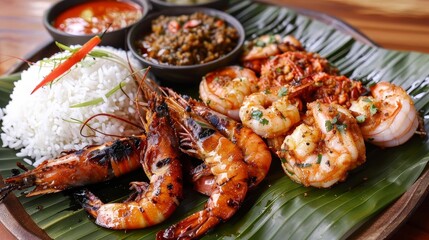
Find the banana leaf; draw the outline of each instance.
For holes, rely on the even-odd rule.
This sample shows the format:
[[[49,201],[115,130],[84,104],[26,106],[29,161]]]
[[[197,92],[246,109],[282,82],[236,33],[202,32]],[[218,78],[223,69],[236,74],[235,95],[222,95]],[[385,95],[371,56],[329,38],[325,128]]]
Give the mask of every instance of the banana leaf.
[[[249,193],[242,207],[231,220],[219,225],[202,239],[342,239],[348,237],[361,226],[379,213],[409,189],[423,171],[429,159],[429,147],[428,140],[415,136],[404,145],[386,150],[367,145],[367,163],[350,173],[347,180],[328,189],[307,188],[294,183],[281,171],[280,162],[275,159],[268,177],[256,189]],[[429,55],[412,52],[391,51],[357,41],[351,36],[341,32],[331,26],[299,14],[287,8],[246,1],[232,1],[227,12],[239,19],[244,26],[248,40],[265,33],[292,34],[302,41],[307,50],[317,52],[324,56],[345,75],[368,84],[382,80],[389,81],[402,87],[412,96],[417,108],[423,116],[425,128],[428,129],[429,95]],[[184,200],[176,213],[163,224],[143,230],[123,231],[114,231],[98,227],[71,197],[72,190],[61,193],[27,198],[20,192],[15,192],[19,200],[34,222],[53,239],[153,239],[157,231],[163,229],[190,214],[202,208],[207,198],[196,193],[186,187]],[[129,193],[128,186],[129,181],[145,180],[143,172],[139,171],[121,178],[89,187],[93,192],[101,197],[105,202],[122,200]],[[17,161],[21,161],[12,149],[0,148],[0,172],[3,177],[7,177]],[[0,108],[7,104],[15,80],[19,79],[19,74],[1,78],[0,84]]]

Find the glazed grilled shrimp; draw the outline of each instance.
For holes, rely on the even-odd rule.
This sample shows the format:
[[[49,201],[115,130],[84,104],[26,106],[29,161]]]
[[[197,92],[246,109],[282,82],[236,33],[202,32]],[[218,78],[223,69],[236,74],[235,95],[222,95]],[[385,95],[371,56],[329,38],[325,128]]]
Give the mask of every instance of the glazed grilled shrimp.
[[[203,101],[205,103],[213,109],[230,117],[236,120],[239,120],[238,111],[245,97],[254,92],[258,91],[257,84],[258,79],[253,71],[249,69],[237,66],[229,66],[206,74],[199,86],[200,97]]]
[[[365,90],[362,85],[362,82],[353,80],[348,78],[344,76],[330,75],[324,72],[320,72],[311,75],[302,81],[307,83],[311,82],[313,85],[313,90],[309,90],[303,97],[305,102],[311,102],[317,100],[321,101],[325,103],[336,103],[340,105],[344,106],[348,108],[351,106],[351,102],[355,100],[365,92]]]
[[[199,238],[222,221],[226,221],[232,217],[237,211],[245,198],[248,188],[248,172],[247,167],[243,160],[243,156],[241,151],[237,146],[208,125],[201,124],[204,120],[188,112],[173,99],[167,98],[168,104],[173,113],[172,115],[177,125],[176,129],[179,133],[182,151],[203,160],[206,165],[210,170],[214,177],[216,186],[204,208],[204,209],[189,216],[183,220],[158,233],[156,239],[188,239]]]
[[[149,184],[142,182],[132,182],[130,187],[138,191],[133,195],[124,203],[115,203],[103,204],[97,197],[87,190],[83,190],[74,194],[76,199],[80,202],[86,211],[96,219],[96,224],[105,228],[118,229],[135,229],[148,227],[159,223],[163,221],[171,215],[177,207],[182,197],[182,169],[179,157],[179,152],[178,141],[170,123],[168,108],[165,103],[156,100],[150,104],[151,111],[148,110],[146,127],[147,129],[147,150],[140,154],[142,166],[150,180]]]
[[[418,127],[418,115],[411,97],[400,87],[387,82],[380,82],[371,87],[371,96],[363,96],[352,103],[350,109],[357,119],[360,125],[362,133],[366,141],[378,146],[385,147],[391,147],[401,145],[412,137]]]
[[[278,55],[285,52],[294,51],[304,51],[302,45],[297,39],[290,35],[286,36],[283,38],[279,35],[264,35],[254,39],[245,43],[244,52],[242,56],[243,66],[247,67],[260,74],[261,67],[270,57]]]
[[[77,151],[67,152],[61,157],[44,161],[34,169],[25,172],[5,179],[6,186],[0,189],[0,200],[6,197],[10,191],[24,189],[35,186],[35,189],[30,192],[27,196],[33,196],[37,195],[57,192],[74,187],[105,181],[128,173],[140,167],[139,157],[146,149],[146,135],[140,135],[135,137],[129,137],[106,143],[102,145],[93,146],[89,146]]]
[[[323,187],[330,187],[336,182],[345,180],[348,172],[366,161],[365,147],[362,135],[355,119],[347,109],[337,104],[328,104],[317,102],[313,102],[308,105],[308,111],[303,119],[303,123],[297,126],[290,135],[286,136],[281,148],[277,153],[282,162],[285,173],[293,180],[306,186]]]
[[[315,73],[324,72],[333,75],[337,73],[336,69],[331,67],[328,61],[316,53],[304,52],[287,52],[269,59],[263,66],[262,64],[261,74],[259,84],[261,90],[273,86],[296,86],[301,84],[301,80]]]
[[[254,93],[246,97],[241,108],[240,107],[239,115],[243,125],[252,129],[255,133],[264,138],[274,138],[286,134],[294,125],[300,121],[300,115],[298,106],[300,102],[292,102],[293,99],[289,99],[287,87],[278,87],[276,88],[271,88],[261,92]]]
[[[191,107],[193,112],[197,114],[206,120],[232,142],[237,144],[237,145],[243,152],[244,161],[247,163],[249,175],[249,188],[255,187],[264,179],[270,168],[272,157],[270,152],[267,146],[261,137],[254,133],[251,129],[244,126],[240,123],[233,120],[224,115],[214,111],[202,103],[188,97],[181,97],[176,93],[172,91],[168,91],[169,96],[173,97],[183,108]],[[205,164],[201,164],[194,173],[193,178],[197,191],[198,191],[209,196],[214,185],[213,175],[209,171],[209,176],[206,176],[207,169]]]

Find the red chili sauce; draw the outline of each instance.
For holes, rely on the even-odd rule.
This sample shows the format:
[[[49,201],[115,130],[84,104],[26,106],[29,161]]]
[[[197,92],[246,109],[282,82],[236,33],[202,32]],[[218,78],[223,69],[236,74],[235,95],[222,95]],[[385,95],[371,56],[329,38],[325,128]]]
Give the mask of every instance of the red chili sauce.
[[[97,34],[104,32],[108,27],[108,31],[114,31],[128,26],[139,20],[142,16],[141,8],[138,4],[128,1],[106,0],[97,0],[77,5],[61,13],[54,21],[53,26],[58,29],[65,32],[76,35]]]

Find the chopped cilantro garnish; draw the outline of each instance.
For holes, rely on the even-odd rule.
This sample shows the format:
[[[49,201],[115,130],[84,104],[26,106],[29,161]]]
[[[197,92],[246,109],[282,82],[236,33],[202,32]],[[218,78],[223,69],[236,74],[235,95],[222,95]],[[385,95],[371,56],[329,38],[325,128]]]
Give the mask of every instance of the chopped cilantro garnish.
[[[251,114],[251,117],[254,119],[259,120],[261,119],[263,115],[262,111],[258,110],[254,110]]]
[[[373,104],[371,104],[370,109],[369,108],[371,115],[372,115],[376,114],[378,110],[376,106]]]
[[[347,125],[345,124],[340,124],[342,125],[337,124],[336,127],[337,125],[337,129],[341,132],[339,133],[344,133],[347,127]]]
[[[331,121],[327,120],[325,122],[325,127],[327,132],[331,131],[333,129],[333,125]]]
[[[268,125],[269,121],[266,119],[264,118],[260,120],[260,123],[263,125]]]
[[[256,46],[261,47],[265,47],[266,43],[260,40],[258,40],[255,44]]]
[[[361,123],[365,122],[366,118],[366,116],[364,115],[360,115],[356,117],[356,119],[358,123]]]
[[[278,93],[278,96],[281,97],[286,96],[288,93],[288,89],[285,87],[281,87]]]

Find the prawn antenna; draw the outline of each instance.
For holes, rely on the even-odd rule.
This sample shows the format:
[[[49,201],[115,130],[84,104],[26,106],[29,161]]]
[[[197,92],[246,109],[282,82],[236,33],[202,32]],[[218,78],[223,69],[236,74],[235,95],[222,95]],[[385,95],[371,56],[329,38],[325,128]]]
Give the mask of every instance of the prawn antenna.
[[[11,192],[15,190],[17,190],[21,187],[19,185],[13,184],[7,184],[7,185],[1,188],[0,191],[0,202],[2,202],[9,194]]]

